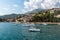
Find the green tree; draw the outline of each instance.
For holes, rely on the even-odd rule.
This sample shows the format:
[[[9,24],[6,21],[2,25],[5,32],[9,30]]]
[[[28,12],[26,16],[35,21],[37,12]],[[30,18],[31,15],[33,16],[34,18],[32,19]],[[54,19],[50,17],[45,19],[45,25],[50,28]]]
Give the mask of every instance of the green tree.
[[[3,21],[0,17],[0,22],[2,22]]]
[[[56,20],[57,19],[53,16],[55,15],[49,12],[41,13],[39,11],[39,13],[32,17],[32,21],[39,22],[55,22]]]

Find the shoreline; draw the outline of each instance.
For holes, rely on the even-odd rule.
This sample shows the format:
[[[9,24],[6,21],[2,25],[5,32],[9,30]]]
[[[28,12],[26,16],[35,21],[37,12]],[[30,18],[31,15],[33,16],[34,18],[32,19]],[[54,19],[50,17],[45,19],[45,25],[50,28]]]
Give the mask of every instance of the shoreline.
[[[29,24],[27,23],[39,24],[59,24],[60,26],[60,22],[13,22],[16,23],[26,23]],[[1,22],[0,21],[0,23],[1,23]]]
[[[19,23],[28,23],[39,24],[59,24],[60,26],[60,22],[16,22]]]

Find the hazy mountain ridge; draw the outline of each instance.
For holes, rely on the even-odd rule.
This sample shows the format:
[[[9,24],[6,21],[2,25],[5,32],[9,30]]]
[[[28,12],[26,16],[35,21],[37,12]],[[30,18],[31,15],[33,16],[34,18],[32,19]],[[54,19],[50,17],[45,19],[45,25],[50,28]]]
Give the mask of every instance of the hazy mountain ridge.
[[[18,16],[22,16],[28,14],[35,14],[42,11],[42,12],[54,10],[56,11],[60,11],[60,8],[54,8],[50,9],[43,9],[45,10],[41,9],[36,9],[28,12],[24,14],[12,14],[1,16],[0,17],[1,18],[14,18]],[[59,13],[60,15],[60,12]]]
[[[22,14],[12,14],[8,15],[0,16],[0,18],[13,18],[24,15]]]

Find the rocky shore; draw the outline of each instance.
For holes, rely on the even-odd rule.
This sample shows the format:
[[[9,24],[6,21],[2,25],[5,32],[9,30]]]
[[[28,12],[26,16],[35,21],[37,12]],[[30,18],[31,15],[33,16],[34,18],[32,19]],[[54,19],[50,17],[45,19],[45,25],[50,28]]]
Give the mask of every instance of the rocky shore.
[[[39,24],[59,24],[60,26],[60,22],[16,22],[19,23],[26,23],[29,24],[27,23]]]

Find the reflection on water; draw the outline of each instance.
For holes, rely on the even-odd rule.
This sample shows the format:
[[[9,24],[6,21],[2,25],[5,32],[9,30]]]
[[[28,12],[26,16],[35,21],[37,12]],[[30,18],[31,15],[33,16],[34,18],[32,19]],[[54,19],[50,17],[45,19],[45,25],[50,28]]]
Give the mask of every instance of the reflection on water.
[[[46,25],[40,24],[34,24],[35,26],[34,27],[42,29],[41,30],[41,32],[29,32],[30,27],[21,26],[25,24],[23,23],[0,23],[0,40],[60,40],[60,25],[56,25],[52,24],[54,25],[50,24]]]

